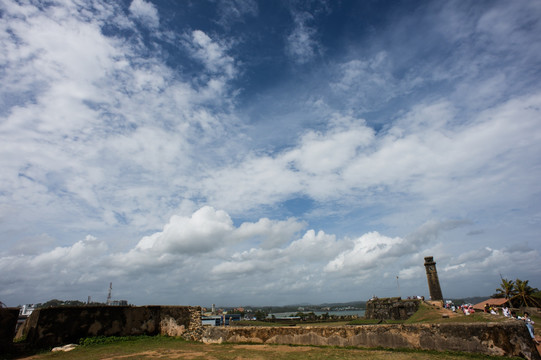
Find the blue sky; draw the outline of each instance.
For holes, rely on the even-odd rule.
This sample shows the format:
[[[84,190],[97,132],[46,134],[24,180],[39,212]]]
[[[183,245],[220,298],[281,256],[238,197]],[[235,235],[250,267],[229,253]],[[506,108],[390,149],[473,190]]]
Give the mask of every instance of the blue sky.
[[[428,295],[422,258],[435,256],[444,297],[487,296],[497,289],[500,277],[528,279],[533,286],[540,287],[541,174],[541,3],[536,1],[261,1],[244,0],[202,1],[6,1],[0,3],[0,274],[0,301],[12,305],[47,301],[52,298],[105,301],[109,284],[113,281],[113,297],[136,304],[253,305],[354,301],[371,297]]]

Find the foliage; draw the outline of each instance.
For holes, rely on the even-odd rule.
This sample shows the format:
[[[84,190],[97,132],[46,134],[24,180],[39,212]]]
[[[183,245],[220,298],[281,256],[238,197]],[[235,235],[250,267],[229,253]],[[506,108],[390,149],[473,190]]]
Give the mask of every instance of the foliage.
[[[502,277],[500,287],[496,289],[497,293],[495,294],[510,300],[511,305],[515,307],[530,306],[541,306],[541,299],[534,294],[539,293],[539,290],[528,285],[529,280],[522,280],[517,278],[516,280],[508,280]]]
[[[302,321],[311,320],[309,321],[314,321],[320,319],[319,315],[318,317],[313,311],[308,313],[298,312],[295,315],[295,316],[300,317]],[[329,316],[328,313],[326,313],[326,318],[330,317]],[[322,314],[322,316],[325,315],[325,314]]]
[[[39,303],[34,307],[39,308],[57,307],[66,306],[84,306],[87,304],[86,303],[76,300],[65,300],[53,299],[43,303]]]
[[[503,297],[501,298],[509,299],[513,296],[515,295],[515,285],[513,280],[508,280],[504,278],[501,278],[501,282],[500,287],[496,289],[498,297]]]
[[[242,311],[238,309],[232,309],[227,311],[227,314],[238,314],[242,316],[240,317],[244,317],[245,315],[245,311]]]
[[[537,290],[528,285],[529,280],[522,281],[521,279],[516,279],[515,284],[515,290],[516,294],[510,299],[514,304],[518,303],[520,307],[521,306],[540,306],[541,304],[537,299],[533,297],[534,292]]]
[[[138,336],[103,336],[91,337],[83,338],[78,341],[81,346],[89,346],[101,344],[109,344],[125,342],[131,342],[144,340],[145,341],[153,341],[162,339],[160,336],[155,336],[142,335]],[[183,341],[180,338],[179,341]]]
[[[260,310],[259,310],[255,312],[255,317],[257,321],[264,321],[266,319],[267,315],[268,314]]]

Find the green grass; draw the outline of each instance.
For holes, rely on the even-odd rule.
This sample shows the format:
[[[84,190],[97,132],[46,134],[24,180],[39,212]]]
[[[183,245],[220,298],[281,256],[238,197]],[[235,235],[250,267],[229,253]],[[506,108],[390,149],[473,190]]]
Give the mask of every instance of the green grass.
[[[388,320],[370,319],[366,319],[363,318],[354,320],[348,322],[347,325],[369,325],[388,324],[400,324],[405,322],[402,320]]]
[[[61,352],[37,354],[31,358],[35,360],[70,359],[76,360],[119,359],[127,360],[136,359],[210,359],[219,360],[250,359],[283,359],[287,360],[306,359],[320,360],[333,359],[360,359],[427,360],[494,359],[512,359],[507,357],[491,357],[482,355],[465,353],[409,350],[348,348],[340,347],[318,346],[263,345],[251,344],[215,344],[211,345],[195,342],[190,342],[177,338],[157,336],[153,337],[112,338],[105,340],[101,338],[90,338],[82,341],[83,345],[70,352],[65,353]]]
[[[541,316],[539,316],[535,314],[529,314],[531,315],[531,319],[535,322],[534,327],[534,331],[536,335],[537,335],[541,334]]]
[[[306,322],[298,323],[297,326],[343,326],[348,324],[348,322],[346,321],[328,321],[326,322],[316,322],[310,323],[312,322]]]
[[[235,321],[232,326],[250,326],[273,327],[278,327],[301,326],[343,326],[349,323],[346,321],[318,321],[314,322],[306,321],[292,321],[284,322],[276,321],[278,322],[264,321],[252,321],[254,320],[246,321],[243,320],[239,321]]]
[[[233,326],[248,326],[267,327],[271,327],[282,326],[282,327],[286,326],[290,326],[292,324],[283,322],[284,323],[276,322],[271,322],[252,320],[240,320],[242,321],[237,321],[233,322]]]

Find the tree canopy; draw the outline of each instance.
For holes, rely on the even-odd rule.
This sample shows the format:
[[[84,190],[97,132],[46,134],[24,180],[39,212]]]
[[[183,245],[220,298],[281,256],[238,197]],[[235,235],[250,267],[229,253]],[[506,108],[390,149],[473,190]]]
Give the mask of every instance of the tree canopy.
[[[541,299],[537,295],[540,293],[538,289],[529,286],[529,280],[522,280],[517,278],[516,280],[509,280],[501,277],[500,287],[496,289],[496,293],[493,297],[503,298],[508,299],[511,305],[516,307],[529,306],[541,306]]]

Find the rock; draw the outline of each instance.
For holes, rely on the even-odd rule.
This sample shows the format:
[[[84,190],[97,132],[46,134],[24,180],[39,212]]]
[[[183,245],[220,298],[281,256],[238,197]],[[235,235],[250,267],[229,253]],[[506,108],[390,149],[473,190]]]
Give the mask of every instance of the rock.
[[[60,352],[58,351],[68,352],[73,350],[80,345],[74,344],[69,344],[64,346],[58,347],[56,347],[52,349],[52,352]]]

